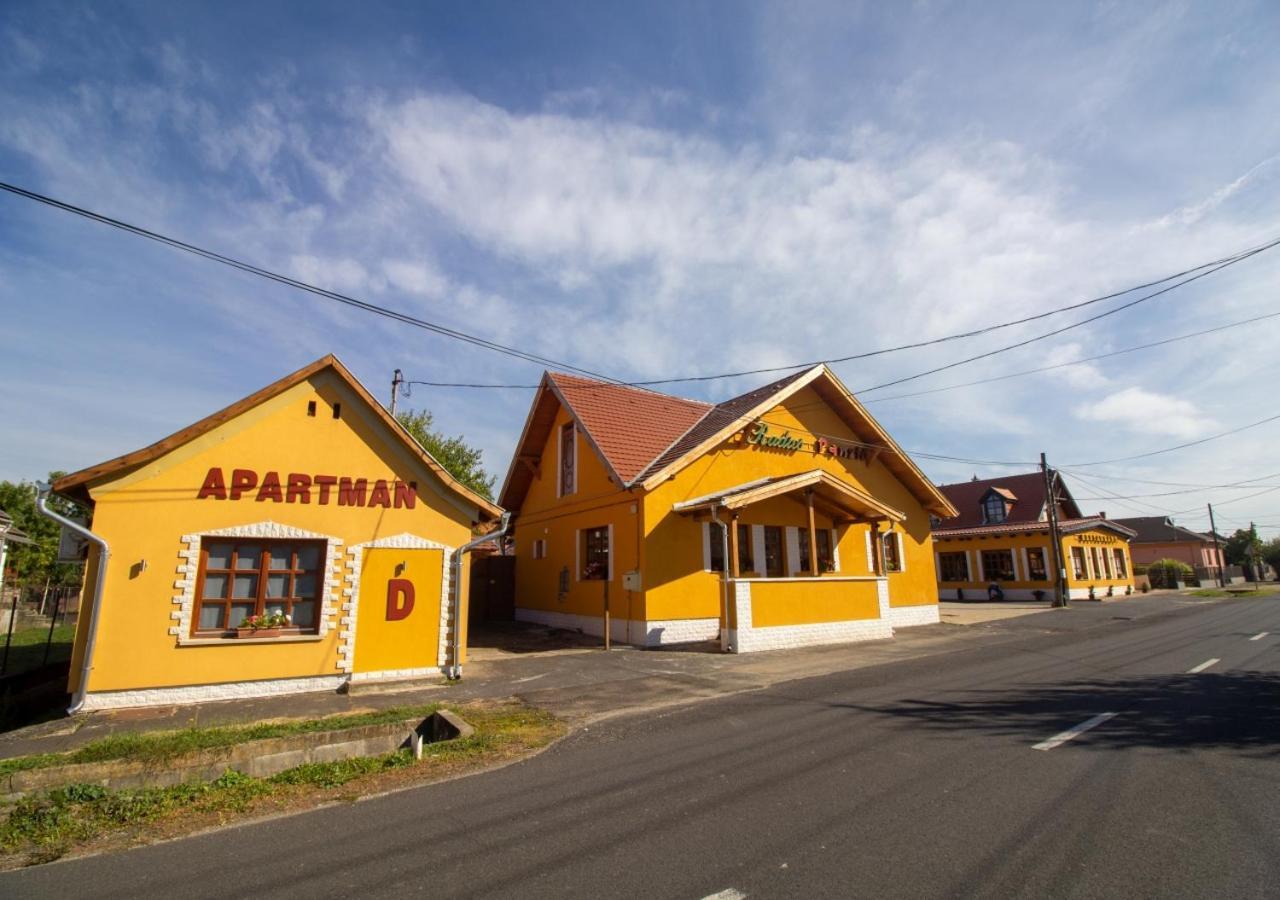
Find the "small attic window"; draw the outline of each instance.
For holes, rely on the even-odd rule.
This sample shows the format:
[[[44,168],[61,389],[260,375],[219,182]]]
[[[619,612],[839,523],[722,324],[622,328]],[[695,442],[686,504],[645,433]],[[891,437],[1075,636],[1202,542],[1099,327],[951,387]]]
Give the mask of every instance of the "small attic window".
[[[317,406],[316,401],[312,400],[308,401],[307,408],[307,415],[310,417],[316,417]]]
[[[334,419],[339,419],[341,416],[341,403],[335,402],[332,408],[332,415]]]
[[[984,524],[999,524],[1005,522],[1007,515],[1007,506],[1005,498],[992,490],[983,501],[983,514]]]

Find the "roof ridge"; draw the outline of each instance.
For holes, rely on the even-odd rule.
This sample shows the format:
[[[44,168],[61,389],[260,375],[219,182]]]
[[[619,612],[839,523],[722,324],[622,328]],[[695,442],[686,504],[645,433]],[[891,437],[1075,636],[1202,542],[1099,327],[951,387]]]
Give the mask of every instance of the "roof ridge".
[[[612,382],[571,373],[547,370],[546,374],[553,379],[562,378],[569,378],[616,389],[626,389],[679,402],[714,408],[715,404],[678,395],[658,390],[645,386],[624,382]]]

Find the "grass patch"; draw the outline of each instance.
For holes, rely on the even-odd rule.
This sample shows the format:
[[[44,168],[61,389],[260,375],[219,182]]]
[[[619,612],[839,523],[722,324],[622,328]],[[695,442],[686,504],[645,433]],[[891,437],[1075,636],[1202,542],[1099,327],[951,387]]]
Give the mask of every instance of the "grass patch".
[[[396,707],[365,713],[340,715],[307,720],[203,728],[195,727],[178,730],[121,734],[98,739],[68,753],[49,753],[0,760],[0,777],[19,771],[73,764],[112,761],[163,762],[198,751],[231,746],[255,740],[391,723],[411,718],[425,718],[439,709],[439,703],[415,706]]]
[[[463,773],[524,755],[549,743],[564,732],[564,725],[544,711],[511,702],[453,706],[476,730],[471,737],[427,745],[419,762],[406,749],[374,757],[302,765],[267,778],[255,778],[229,769],[216,781],[155,788],[111,790],[92,784],[71,785],[26,797],[13,804],[0,827],[0,849],[5,867],[47,862],[78,849],[109,849],[182,834],[260,813],[301,810],[335,800],[341,800]],[[295,728],[270,735],[327,730],[339,721],[367,724],[415,716],[428,707],[406,707],[377,713],[236,729],[203,729],[207,732],[256,733],[259,728]],[[167,735],[143,735],[161,740],[160,747],[174,748]]]
[[[1202,598],[1222,598],[1235,596],[1252,597],[1270,596],[1280,593],[1280,589],[1274,587],[1262,586],[1255,590],[1230,590],[1219,588],[1203,588],[1188,592],[1190,596]]]
[[[4,674],[9,675],[38,668],[45,663],[45,645],[49,638],[49,628],[37,626],[15,630],[8,645],[8,656]],[[70,658],[75,629],[73,625],[60,625],[54,629],[47,662],[51,664],[67,662]],[[4,654],[4,648],[0,645],[0,655]],[[0,642],[5,635],[0,631]]]

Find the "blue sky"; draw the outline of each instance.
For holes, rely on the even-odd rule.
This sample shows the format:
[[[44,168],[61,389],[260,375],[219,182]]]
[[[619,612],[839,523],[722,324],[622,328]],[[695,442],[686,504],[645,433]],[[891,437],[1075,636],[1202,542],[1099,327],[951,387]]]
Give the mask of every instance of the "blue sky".
[[[639,4],[67,4],[10,2],[0,8],[0,178],[322,285],[622,379],[696,375],[837,356],[937,336],[1035,312],[1157,278],[1280,235],[1280,12],[1273,4],[717,3]],[[0,194],[1,478],[86,466],[148,443],[331,351],[381,395],[395,367],[417,380],[536,382],[538,368],[336,306],[14,197]],[[1193,440],[1274,414],[1280,318],[1163,348],[1008,381],[869,405],[904,447],[966,458],[1074,463],[1125,456]],[[1280,248],[1145,304],[1053,339],[911,383],[918,390],[1062,362],[1279,311]],[[1172,490],[1126,478],[1216,485],[1280,473],[1280,421],[1225,440],[1144,460],[1080,470],[1100,487],[1123,496]],[[418,388],[408,402],[484,448],[487,466],[504,473],[530,392]],[[1221,505],[1221,525],[1280,524],[1280,492],[1222,489],[1155,498],[1085,501],[1114,515],[1172,513],[1196,528],[1207,499]],[[1070,314],[982,338],[836,366],[855,390],[1003,345],[1084,316]],[[712,401],[757,385],[754,377],[673,388]],[[922,459],[938,482],[1003,471]],[[1078,479],[1077,495],[1101,495]]]

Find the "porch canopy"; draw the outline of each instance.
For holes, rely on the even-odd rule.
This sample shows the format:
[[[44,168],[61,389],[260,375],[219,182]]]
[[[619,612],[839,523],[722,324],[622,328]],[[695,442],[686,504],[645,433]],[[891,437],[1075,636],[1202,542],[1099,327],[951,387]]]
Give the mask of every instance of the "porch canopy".
[[[795,475],[765,478],[727,488],[715,493],[673,504],[673,510],[681,514],[699,517],[715,508],[733,511],[773,497],[787,496],[830,517],[835,524],[862,522],[902,522],[906,517],[904,513],[882,503],[870,495],[822,470],[817,469]]]

